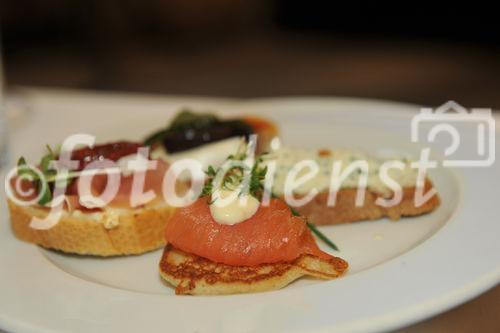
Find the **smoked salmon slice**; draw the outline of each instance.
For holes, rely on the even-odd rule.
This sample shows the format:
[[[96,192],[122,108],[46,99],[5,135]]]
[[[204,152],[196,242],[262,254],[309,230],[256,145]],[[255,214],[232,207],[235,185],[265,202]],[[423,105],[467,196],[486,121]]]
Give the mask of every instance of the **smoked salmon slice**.
[[[315,241],[303,218],[292,215],[290,208],[280,199],[272,199],[268,206],[260,206],[257,212],[250,218],[238,224],[232,225],[223,225],[218,223],[212,218],[206,196],[202,197],[189,206],[178,209],[167,225],[165,233],[167,242],[179,249],[219,263],[236,266],[253,266],[262,264],[293,261],[303,254],[309,254],[324,259],[331,259],[332,256],[320,250]]]

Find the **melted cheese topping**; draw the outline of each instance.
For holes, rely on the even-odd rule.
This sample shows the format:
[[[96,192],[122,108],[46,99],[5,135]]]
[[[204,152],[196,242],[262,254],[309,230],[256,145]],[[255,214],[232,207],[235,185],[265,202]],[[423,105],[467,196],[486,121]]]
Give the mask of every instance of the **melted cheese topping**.
[[[269,155],[266,164],[276,160],[276,170],[274,174],[273,192],[279,195],[284,195],[285,184],[292,168],[302,161],[307,160],[311,160],[315,162],[318,167],[317,172],[306,166],[298,171],[294,179],[310,176],[302,184],[298,184],[292,191],[297,194],[306,194],[315,189],[319,192],[325,192],[329,190],[332,180],[334,164],[336,161],[340,166],[337,174],[337,179],[340,179],[345,172],[346,177],[340,184],[340,188],[356,188],[360,187],[360,178],[367,176],[367,188],[372,191],[385,195],[390,195],[392,191],[383,180],[380,176],[380,170],[384,162],[370,157],[362,152],[349,150],[322,151],[307,149],[282,148]],[[393,168],[388,168],[387,175],[402,187],[411,186],[415,186],[418,172],[418,170],[410,167],[411,161],[403,160],[397,160],[405,165],[403,169]],[[356,161],[366,161],[361,163],[367,168],[353,168],[351,172],[347,174],[348,168],[351,163],[356,163]]]

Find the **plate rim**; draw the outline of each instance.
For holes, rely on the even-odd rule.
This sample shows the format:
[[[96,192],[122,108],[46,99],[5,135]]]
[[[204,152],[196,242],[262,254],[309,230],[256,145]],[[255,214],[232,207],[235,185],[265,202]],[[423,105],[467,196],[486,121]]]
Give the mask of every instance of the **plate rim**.
[[[370,319],[369,329],[361,323],[354,325],[352,323],[345,326],[339,326],[339,331],[361,331],[366,332],[390,329],[395,329],[413,323],[430,316],[438,314],[467,301],[485,291],[493,287],[500,282],[500,266],[497,270],[491,271],[489,276],[480,276],[450,293],[441,295],[433,304],[429,312],[429,307],[419,312],[419,307],[424,305],[414,305],[415,309],[410,308],[402,309],[397,322],[388,323],[386,319],[381,319],[381,315],[377,315]],[[340,101],[348,104],[361,102],[369,104],[376,103],[380,105],[391,104],[392,107],[403,109],[418,109],[418,106],[411,104],[371,99],[344,98],[328,97],[275,97],[271,98],[265,98],[241,100],[228,99],[229,105],[234,104],[239,105],[243,104],[247,108],[258,107],[264,105],[268,105],[301,101],[305,103],[337,103]],[[0,311],[0,325],[6,329],[15,331],[44,332],[54,331],[48,328],[33,327],[27,323],[11,321],[9,318],[5,318],[4,314]],[[397,261],[398,258],[405,257],[409,253],[404,254],[390,260],[387,263]],[[432,240],[429,239],[415,247],[418,248]],[[180,98],[187,101],[194,97],[188,96]],[[440,230],[430,238],[434,238],[444,230]],[[360,272],[355,275],[367,273],[373,269],[370,269],[365,272]],[[317,327],[321,330],[327,330],[330,328],[324,327]],[[399,111],[391,110],[386,112],[403,113]],[[384,262],[377,267],[386,266]],[[373,325],[374,321],[380,323],[377,325]],[[122,290],[122,292],[130,293],[130,291]],[[462,173],[457,173],[460,178]],[[157,297],[159,295],[147,295]],[[403,111],[408,115],[410,112]],[[227,104],[223,107],[227,109]],[[247,297],[247,295],[242,296],[237,297]],[[462,181],[458,182],[461,186]],[[408,252],[413,252],[415,248],[410,251]],[[22,244],[24,247],[28,244]],[[336,283],[342,280],[334,281]],[[443,228],[449,224],[447,223]],[[87,283],[93,283],[85,281]]]

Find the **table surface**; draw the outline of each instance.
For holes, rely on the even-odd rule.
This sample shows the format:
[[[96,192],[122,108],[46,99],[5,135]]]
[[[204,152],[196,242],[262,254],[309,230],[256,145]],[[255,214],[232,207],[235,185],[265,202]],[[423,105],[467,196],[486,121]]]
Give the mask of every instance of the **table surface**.
[[[424,321],[396,331],[392,333],[421,333],[419,332],[434,333],[450,332],[459,333],[479,332],[488,333],[496,333],[500,332],[500,285],[497,285],[496,287],[473,300],[451,310]]]
[[[431,333],[452,332],[457,333],[480,332],[484,333],[495,332],[500,332],[500,284],[476,298],[455,308],[423,321],[401,329],[397,330],[391,333],[418,333],[422,332]],[[35,89],[31,88],[29,91],[38,95],[47,91],[53,94],[55,90]],[[10,116],[15,118],[17,110],[9,110],[13,112]],[[495,115],[497,122],[500,121],[500,114]],[[5,332],[0,329],[0,333]],[[496,132],[500,132],[498,128]],[[73,90],[72,94],[76,93]]]

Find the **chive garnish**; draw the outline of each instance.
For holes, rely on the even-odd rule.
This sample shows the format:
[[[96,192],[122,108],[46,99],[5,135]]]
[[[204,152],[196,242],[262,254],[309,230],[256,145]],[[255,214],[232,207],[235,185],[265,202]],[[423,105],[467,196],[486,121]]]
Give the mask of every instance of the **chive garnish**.
[[[307,225],[312,232],[320,239],[331,248],[336,251],[340,251],[338,248],[328,237],[318,230],[316,226],[308,222],[306,222]]]
[[[335,243],[334,243],[314,225],[309,222],[305,221],[309,229],[321,240],[331,248],[336,251],[340,251],[339,250]],[[295,209],[292,207],[290,207],[291,211],[294,216],[300,216],[299,212]]]

